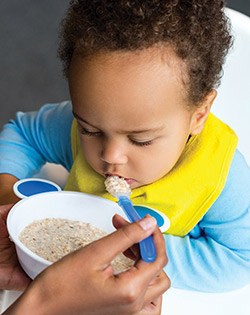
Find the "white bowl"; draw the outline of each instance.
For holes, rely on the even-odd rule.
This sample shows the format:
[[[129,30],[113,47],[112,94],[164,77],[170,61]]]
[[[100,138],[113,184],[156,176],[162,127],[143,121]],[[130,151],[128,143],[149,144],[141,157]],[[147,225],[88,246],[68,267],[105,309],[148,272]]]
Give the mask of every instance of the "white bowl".
[[[126,218],[122,210],[115,202],[99,197],[83,193],[75,192],[60,191],[58,192],[51,192],[35,195],[24,199],[15,204],[9,213],[7,220],[7,226],[9,234],[15,244],[18,257],[20,263],[25,272],[33,279],[42,271],[52,263],[42,258],[34,253],[21,243],[18,238],[21,231],[29,224],[36,220],[40,220],[46,218],[63,218],[91,223],[95,226],[100,228],[109,233],[115,230],[112,224],[112,216],[117,213]]]

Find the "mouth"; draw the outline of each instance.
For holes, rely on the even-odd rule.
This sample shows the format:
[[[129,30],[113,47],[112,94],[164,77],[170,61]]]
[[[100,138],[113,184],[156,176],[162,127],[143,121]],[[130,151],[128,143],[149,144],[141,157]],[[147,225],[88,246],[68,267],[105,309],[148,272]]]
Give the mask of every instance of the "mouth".
[[[104,174],[106,178],[112,176],[116,176],[120,178],[122,178],[130,185],[135,181],[131,178],[127,178],[122,176],[118,174],[104,173],[106,174]]]

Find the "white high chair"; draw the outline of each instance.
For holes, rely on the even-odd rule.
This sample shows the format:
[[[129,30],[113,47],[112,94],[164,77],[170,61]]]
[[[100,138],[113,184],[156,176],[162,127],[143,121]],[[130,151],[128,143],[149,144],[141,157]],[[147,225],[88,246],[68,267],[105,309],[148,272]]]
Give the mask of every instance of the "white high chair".
[[[227,14],[231,20],[232,24],[232,29],[235,40],[234,46],[231,52],[228,56],[224,69],[224,75],[222,79],[221,85],[218,91],[218,95],[212,108],[212,112],[219,118],[228,124],[235,131],[239,138],[238,148],[241,152],[250,166],[250,19],[249,17],[231,9],[227,9]]]
[[[239,138],[238,148],[242,152],[250,167],[250,18],[234,10],[228,9],[226,11],[232,22],[233,32],[235,39],[234,47],[227,59],[221,86],[218,90],[218,95],[212,109],[214,114],[234,129]],[[242,289],[226,293],[216,294],[195,292],[176,289],[172,288],[165,293],[163,298],[162,315],[179,315],[183,314],[188,315],[233,315],[237,314],[242,315],[250,315],[250,304],[249,300],[250,294],[250,284]],[[65,170],[57,166],[46,165],[40,175],[47,179],[53,180],[63,186],[67,173]],[[4,295],[2,310],[3,312],[21,294],[13,291],[6,291]]]
[[[227,9],[226,12],[231,21],[233,34],[235,38],[234,46],[232,50],[229,54],[224,69],[224,75],[221,82],[221,85],[218,90],[218,94],[211,111],[219,118],[230,126],[236,133],[239,139],[238,148],[244,156],[250,167],[250,18],[232,9]],[[196,292],[174,289],[172,288],[164,294],[162,313],[164,315],[178,315],[182,314],[189,315],[233,315],[237,314],[242,315],[250,315],[250,284],[242,289],[226,293],[217,294]]]

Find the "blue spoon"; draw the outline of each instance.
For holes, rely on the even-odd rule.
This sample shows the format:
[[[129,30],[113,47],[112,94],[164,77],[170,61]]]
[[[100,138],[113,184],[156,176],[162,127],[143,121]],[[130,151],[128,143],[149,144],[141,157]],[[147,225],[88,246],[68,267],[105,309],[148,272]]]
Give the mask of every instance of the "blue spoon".
[[[118,203],[125,213],[131,223],[132,222],[142,219],[141,218],[133,206],[133,204],[129,197],[131,193],[130,187],[124,179],[117,176],[109,176],[105,181],[105,185],[108,192],[114,197],[118,199]],[[154,242],[152,236],[150,236],[140,242],[139,241],[140,250],[142,259],[147,262],[154,262],[156,258],[156,250]]]

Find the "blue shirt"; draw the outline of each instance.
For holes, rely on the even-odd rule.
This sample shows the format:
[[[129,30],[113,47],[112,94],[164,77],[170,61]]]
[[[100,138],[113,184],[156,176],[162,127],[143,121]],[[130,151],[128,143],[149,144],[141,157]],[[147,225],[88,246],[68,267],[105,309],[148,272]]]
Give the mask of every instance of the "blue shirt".
[[[165,235],[166,248],[169,261],[165,270],[171,281],[171,287],[208,292],[222,292],[240,288],[250,282],[250,170],[241,153],[236,150],[224,189],[216,201],[202,219],[189,234],[184,237]],[[73,115],[70,101],[58,104],[48,104],[44,106],[37,112],[24,113],[18,112],[15,119],[4,126],[0,136],[0,173],[9,173],[20,179],[33,176],[46,161],[63,165],[69,172],[73,163],[70,132]]]

